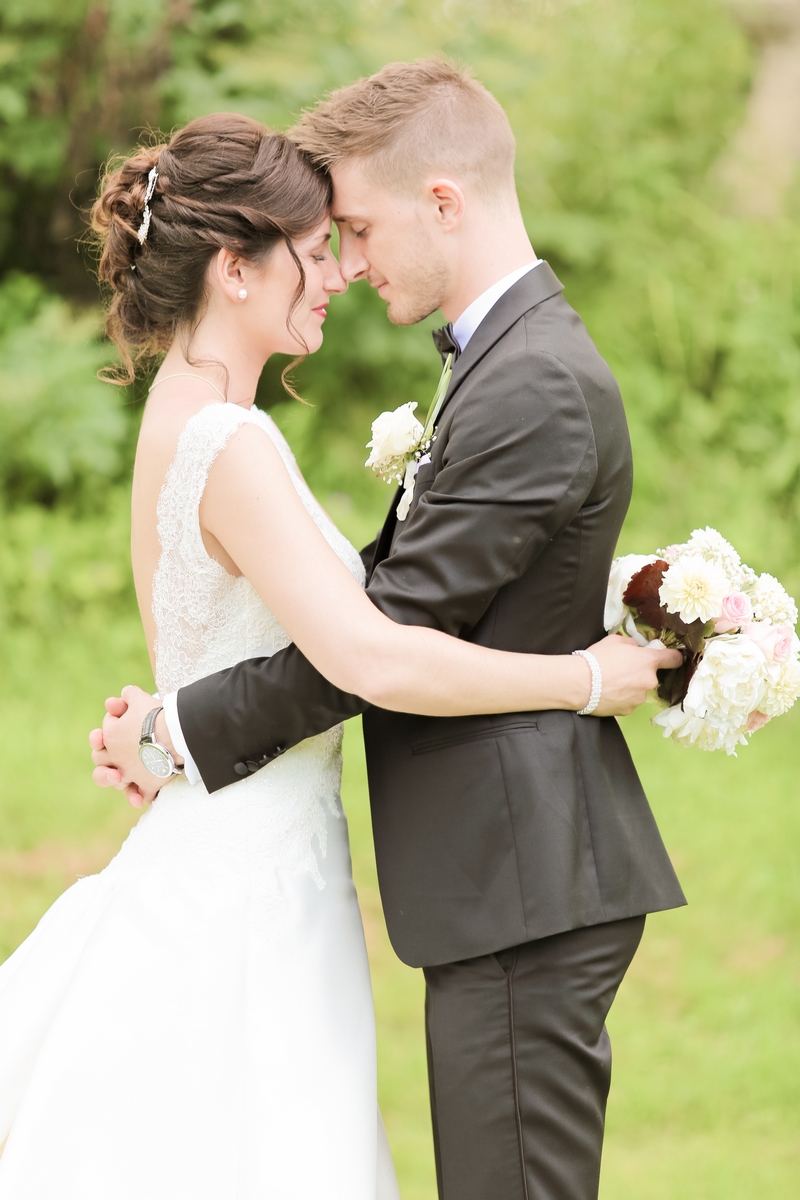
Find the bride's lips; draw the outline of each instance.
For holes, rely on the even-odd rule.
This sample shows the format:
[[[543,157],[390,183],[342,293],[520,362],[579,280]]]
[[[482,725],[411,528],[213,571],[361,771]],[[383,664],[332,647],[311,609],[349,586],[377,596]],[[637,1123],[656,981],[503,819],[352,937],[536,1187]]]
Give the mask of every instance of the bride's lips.
[[[321,305],[312,309],[320,318],[324,320],[327,314],[327,305]]]

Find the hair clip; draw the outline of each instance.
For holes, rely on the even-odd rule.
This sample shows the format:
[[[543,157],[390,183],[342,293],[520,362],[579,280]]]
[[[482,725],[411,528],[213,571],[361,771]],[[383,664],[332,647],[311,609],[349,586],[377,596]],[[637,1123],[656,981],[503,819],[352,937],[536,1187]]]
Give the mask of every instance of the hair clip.
[[[144,245],[148,235],[151,218],[151,211],[149,205],[154,193],[158,175],[157,167],[154,166],[149,172],[147,188],[145,193],[144,208],[142,216],[142,222],[136,236],[140,244]]]

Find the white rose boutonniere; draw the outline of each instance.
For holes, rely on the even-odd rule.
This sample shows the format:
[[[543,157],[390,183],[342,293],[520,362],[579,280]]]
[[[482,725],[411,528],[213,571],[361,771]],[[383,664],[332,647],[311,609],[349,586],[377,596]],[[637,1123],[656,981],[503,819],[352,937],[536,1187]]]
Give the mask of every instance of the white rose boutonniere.
[[[367,444],[370,454],[365,465],[386,482],[402,484],[404,491],[396,510],[397,520],[404,521],[408,514],[413,497],[417,471],[422,462],[429,461],[428,453],[435,437],[435,423],[446,395],[452,373],[453,355],[448,355],[440,381],[424,426],[414,414],[417,407],[416,402],[409,402],[390,412],[383,412],[372,422],[372,438]]]
[[[372,451],[365,465],[389,483],[402,483],[410,454],[417,450],[423,433],[423,426],[413,413],[417,407],[417,402],[409,402],[390,412],[383,412],[372,422],[372,438],[366,447]]]

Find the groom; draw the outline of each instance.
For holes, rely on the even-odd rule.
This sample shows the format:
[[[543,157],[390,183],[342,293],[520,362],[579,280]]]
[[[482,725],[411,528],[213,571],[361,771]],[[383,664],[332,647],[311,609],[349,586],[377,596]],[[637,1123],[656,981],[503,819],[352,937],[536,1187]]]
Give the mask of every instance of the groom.
[[[386,921],[394,947],[404,962],[424,968],[430,1085],[439,1191],[443,1200],[591,1200],[597,1193],[611,1058],[604,1020],[641,937],[646,913],[682,905],[684,900],[616,721],[561,711],[455,718],[412,716],[373,708],[327,683],[294,646],[199,681],[167,699],[155,732],[213,792],[258,769],[296,743],[363,711],[376,853]],[[364,552],[370,599],[397,622],[427,625],[493,648],[560,655],[600,639],[609,566],[630,498],[632,474],[628,435],[618,388],[549,266],[535,256],[522,221],[514,184],[514,139],[504,112],[491,95],[465,73],[437,60],[395,64],[330,96],[302,119],[293,136],[332,173],[344,275],[377,287],[395,324],[414,324],[440,308],[451,323],[435,339],[456,361],[429,460],[419,470],[409,515],[398,521],[395,502],[376,543]],[[106,719],[96,779],[144,782],[134,750],[152,697],[127,688],[128,710],[120,720]]]

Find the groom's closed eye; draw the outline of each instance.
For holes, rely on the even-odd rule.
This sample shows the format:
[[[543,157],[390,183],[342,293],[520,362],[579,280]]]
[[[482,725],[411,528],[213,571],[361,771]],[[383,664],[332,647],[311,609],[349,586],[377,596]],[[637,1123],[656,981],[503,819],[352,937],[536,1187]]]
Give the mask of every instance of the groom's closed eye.
[[[340,235],[345,231],[345,227],[349,227],[349,232],[358,237],[362,237],[368,227],[365,225],[358,228],[354,225],[351,219],[343,216],[333,218],[334,222],[339,229]]]

